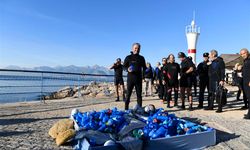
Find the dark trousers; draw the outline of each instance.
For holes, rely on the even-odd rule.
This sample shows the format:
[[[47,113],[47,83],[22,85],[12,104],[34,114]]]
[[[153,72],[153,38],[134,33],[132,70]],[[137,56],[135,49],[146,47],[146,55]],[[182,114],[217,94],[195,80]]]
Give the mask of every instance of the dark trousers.
[[[211,80],[213,79],[209,80],[209,96],[208,107],[211,109],[215,108],[214,107],[214,102],[216,95],[216,91],[219,84],[219,81],[215,80]],[[222,104],[220,103],[218,103],[218,111],[222,111]]]
[[[128,110],[129,108],[130,98],[132,94],[133,88],[135,87],[137,98],[137,103],[141,108],[142,106],[142,80],[141,76],[132,74],[128,74],[127,83],[127,95],[125,103],[125,110]]]
[[[203,107],[204,98],[204,94],[206,87],[209,94],[209,81],[207,76],[207,79],[200,79],[199,84],[199,90],[200,88],[199,95],[199,106]],[[209,95],[207,99],[209,102]]]
[[[249,119],[250,117],[250,106],[249,108],[250,104],[250,88],[247,84],[246,82],[243,88],[244,92],[245,93],[248,106],[248,112],[247,115]]]

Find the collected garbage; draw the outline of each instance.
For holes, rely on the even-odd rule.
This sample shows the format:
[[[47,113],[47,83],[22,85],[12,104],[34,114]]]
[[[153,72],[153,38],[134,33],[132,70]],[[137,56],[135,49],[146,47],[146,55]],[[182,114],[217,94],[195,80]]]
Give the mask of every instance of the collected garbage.
[[[174,136],[187,135],[198,133],[206,131],[211,131],[215,129],[193,123],[176,117],[175,114],[170,114],[162,108],[156,109],[154,105],[150,104],[142,108],[137,106],[132,110],[124,111],[119,110],[116,108],[97,111],[81,112],[77,109],[73,109],[71,113],[71,120],[73,120],[75,133],[70,136],[74,135],[73,139],[74,143],[74,149],[80,149],[88,142],[89,146],[105,146],[114,145],[118,144],[123,146],[123,148],[128,149],[134,148],[143,147],[143,141],[161,138],[166,138]],[[57,145],[64,144],[61,143]],[[70,138],[66,138],[67,140]]]

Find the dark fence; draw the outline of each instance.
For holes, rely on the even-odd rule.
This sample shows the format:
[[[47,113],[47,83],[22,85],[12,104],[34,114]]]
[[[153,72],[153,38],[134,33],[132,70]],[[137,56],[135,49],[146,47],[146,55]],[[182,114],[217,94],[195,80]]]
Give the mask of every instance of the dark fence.
[[[75,87],[79,87],[88,84],[92,81],[97,82],[112,82],[114,78],[114,75],[89,74],[79,73],[58,72],[48,71],[40,71],[24,70],[20,70],[0,69],[0,103],[11,102],[25,101],[42,99],[42,97],[58,90],[66,86]]]

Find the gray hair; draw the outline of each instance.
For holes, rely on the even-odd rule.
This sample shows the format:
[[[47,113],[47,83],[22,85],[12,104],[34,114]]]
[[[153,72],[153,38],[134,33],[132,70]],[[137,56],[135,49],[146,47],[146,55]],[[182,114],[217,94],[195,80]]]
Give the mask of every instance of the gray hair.
[[[140,43],[134,43],[133,42],[132,47],[136,45],[138,46],[138,47],[140,51],[141,46]]]
[[[239,51],[246,51],[247,53],[248,54],[249,54],[249,50],[247,48],[243,48]]]
[[[218,54],[217,50],[214,49],[210,51],[210,53],[215,55],[213,56],[216,57],[218,56]]]

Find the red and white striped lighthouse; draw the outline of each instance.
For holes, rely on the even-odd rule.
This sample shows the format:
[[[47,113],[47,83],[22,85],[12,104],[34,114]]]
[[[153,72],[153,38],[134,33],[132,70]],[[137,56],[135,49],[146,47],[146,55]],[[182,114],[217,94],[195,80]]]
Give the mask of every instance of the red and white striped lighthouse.
[[[188,56],[191,56],[194,63],[195,65],[196,63],[196,48],[198,37],[200,33],[200,27],[196,26],[194,18],[191,23],[191,25],[186,26],[186,33],[188,48]]]

